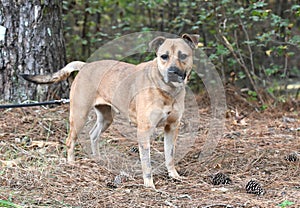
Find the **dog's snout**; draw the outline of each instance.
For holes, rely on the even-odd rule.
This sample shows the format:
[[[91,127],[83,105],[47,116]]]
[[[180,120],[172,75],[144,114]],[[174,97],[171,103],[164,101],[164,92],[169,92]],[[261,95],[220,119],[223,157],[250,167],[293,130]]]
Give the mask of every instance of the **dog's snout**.
[[[183,82],[186,77],[186,72],[182,71],[177,67],[175,66],[173,66],[169,68],[168,71],[169,79],[170,81]]]
[[[168,69],[169,73],[173,73],[179,76],[184,77],[186,76],[186,73],[180,70],[179,68],[175,67],[171,67]]]

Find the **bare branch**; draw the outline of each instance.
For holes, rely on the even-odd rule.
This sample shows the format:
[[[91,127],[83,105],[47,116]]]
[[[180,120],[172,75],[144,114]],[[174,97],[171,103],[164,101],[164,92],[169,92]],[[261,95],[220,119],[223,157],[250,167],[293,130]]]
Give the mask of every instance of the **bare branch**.
[[[252,78],[251,74],[244,61],[242,56],[241,55],[238,51],[239,55],[235,52],[232,45],[223,34],[220,34],[221,38],[221,42],[225,45],[232,54],[238,63],[243,69],[252,86],[258,97],[259,101],[263,104],[264,104],[264,101],[258,90],[254,81]]]

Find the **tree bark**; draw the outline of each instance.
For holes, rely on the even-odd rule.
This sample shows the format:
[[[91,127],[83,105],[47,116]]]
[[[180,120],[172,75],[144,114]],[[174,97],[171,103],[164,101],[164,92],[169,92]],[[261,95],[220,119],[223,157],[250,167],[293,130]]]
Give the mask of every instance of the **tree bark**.
[[[52,86],[42,85],[36,85],[26,82],[17,75],[24,73],[29,74],[41,74],[52,73],[63,67],[65,63],[65,46],[63,37],[62,12],[62,1],[58,0],[0,0],[0,100],[18,102],[26,100],[38,100],[57,99],[61,96],[65,96],[67,89],[66,84],[60,84]]]

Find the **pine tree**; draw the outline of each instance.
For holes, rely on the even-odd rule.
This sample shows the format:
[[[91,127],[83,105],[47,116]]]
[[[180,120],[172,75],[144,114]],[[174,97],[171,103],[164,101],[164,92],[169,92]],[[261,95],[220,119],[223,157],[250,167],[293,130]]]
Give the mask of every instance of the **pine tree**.
[[[21,1],[1,0],[0,3],[0,100],[18,102],[29,99],[42,100],[58,98],[66,87],[61,84],[54,86],[39,86],[26,82],[17,75],[24,73],[35,74],[44,74],[53,72],[59,70],[65,63],[65,46],[63,37],[62,12],[62,1],[56,0],[27,0]]]

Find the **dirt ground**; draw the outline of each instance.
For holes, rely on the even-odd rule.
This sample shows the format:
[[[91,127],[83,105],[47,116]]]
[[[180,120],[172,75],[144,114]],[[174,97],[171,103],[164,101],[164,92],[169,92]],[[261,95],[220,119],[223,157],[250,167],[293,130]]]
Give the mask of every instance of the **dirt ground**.
[[[134,136],[134,129],[119,119],[104,133],[101,142],[102,159],[94,159],[90,157],[86,138],[80,141],[76,148],[76,162],[73,166],[66,163],[66,149],[64,144],[68,130],[68,105],[49,107],[35,107],[0,110],[0,199],[5,200],[24,207],[200,207],[204,208],[215,207],[300,207],[300,155],[294,154],[296,161],[288,160],[290,154],[300,151],[300,119],[299,102],[259,112],[246,103],[235,104],[234,98],[228,100],[225,127],[222,138],[212,150],[211,154],[205,157],[199,156],[208,135],[210,112],[209,104],[204,97],[200,98],[198,127],[194,132],[195,140],[184,153],[179,154],[177,167],[180,174],[184,176],[183,181],[176,181],[169,178],[163,166],[163,144],[161,133],[157,132],[152,142],[153,163],[155,167],[154,178],[157,190],[145,189],[142,181],[136,141],[129,138]],[[256,179],[266,193],[259,195],[247,193],[245,188],[247,183],[251,179]],[[213,176],[220,172],[226,174],[231,180],[230,184],[213,185]],[[184,122],[189,120],[188,116],[182,121],[181,130],[185,128]],[[181,146],[184,145],[184,135],[181,139]],[[87,137],[87,133],[82,133],[83,137]]]

